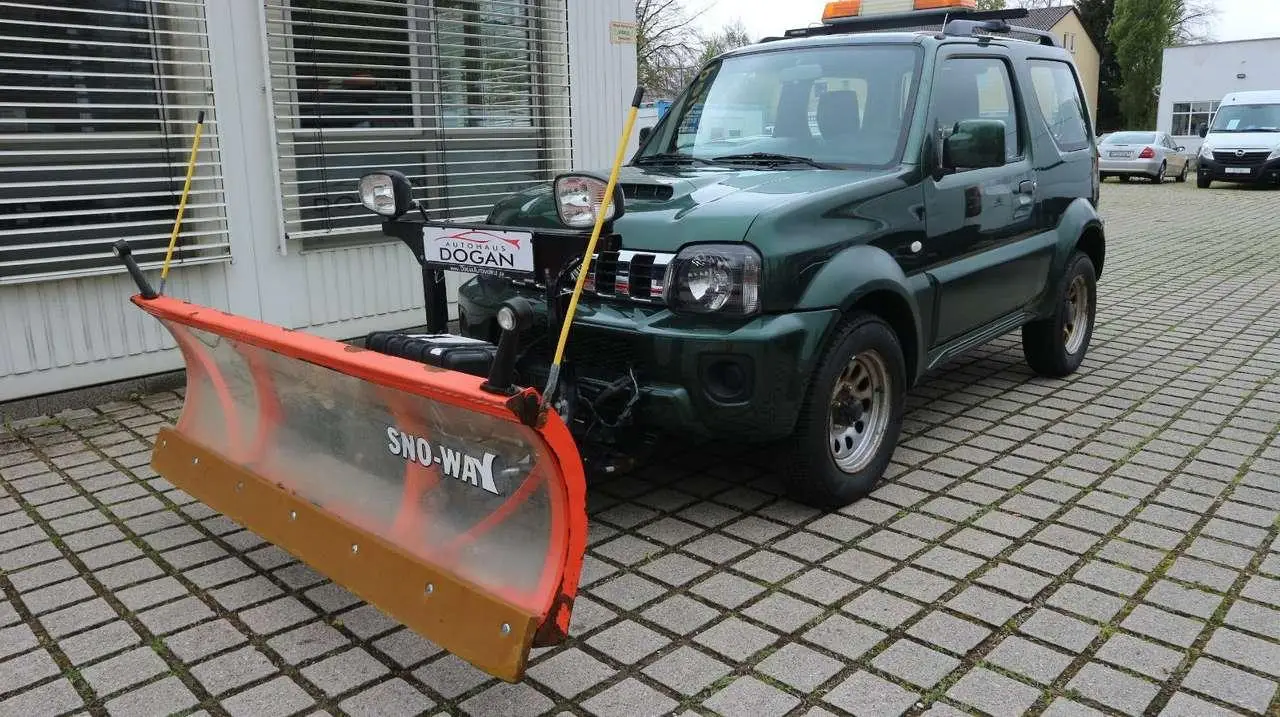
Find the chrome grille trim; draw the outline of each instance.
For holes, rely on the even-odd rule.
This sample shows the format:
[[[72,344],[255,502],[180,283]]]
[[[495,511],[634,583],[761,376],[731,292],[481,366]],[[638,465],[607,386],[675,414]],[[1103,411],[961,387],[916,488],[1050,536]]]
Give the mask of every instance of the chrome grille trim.
[[[653,305],[665,304],[664,293],[667,268],[677,255],[670,253],[620,250],[616,252],[601,252],[594,255],[587,281],[584,285],[584,293],[610,299],[618,299]],[[532,279],[512,279],[515,285],[527,288],[545,289],[543,282]],[[576,279],[576,272],[570,277]]]

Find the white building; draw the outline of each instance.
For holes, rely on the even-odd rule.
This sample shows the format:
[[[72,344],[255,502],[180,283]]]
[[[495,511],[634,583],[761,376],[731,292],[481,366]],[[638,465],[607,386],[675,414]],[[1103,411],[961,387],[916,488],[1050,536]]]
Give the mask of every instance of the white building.
[[[157,267],[167,245],[198,111],[207,117],[177,260],[166,293],[276,324],[339,339],[423,323],[420,269],[406,248],[379,235],[377,218],[359,208],[354,180],[376,166],[399,168],[412,178],[432,218],[479,218],[497,198],[574,166],[607,167],[636,81],[633,0],[34,0],[0,5],[0,265],[0,402],[179,369],[182,359],[159,324],[126,302],[135,289],[108,249],[117,238],[129,239],[146,265]]]
[[[1161,86],[1156,129],[1169,133],[1177,144],[1186,146],[1189,153],[1198,152],[1201,142],[1198,132],[1199,124],[1211,122],[1221,99],[1231,92],[1253,90],[1280,90],[1280,78],[1275,71],[1276,62],[1280,55],[1280,38],[1199,44],[1164,49]]]

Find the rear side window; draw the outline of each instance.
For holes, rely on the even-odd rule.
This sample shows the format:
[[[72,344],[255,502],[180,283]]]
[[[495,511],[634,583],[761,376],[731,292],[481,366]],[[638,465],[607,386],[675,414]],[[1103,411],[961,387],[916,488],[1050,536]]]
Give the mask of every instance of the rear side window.
[[[1068,151],[1083,149],[1090,146],[1090,140],[1086,107],[1072,69],[1067,63],[1048,60],[1033,60],[1029,62],[1033,89],[1042,114],[1046,121],[1050,132],[1059,148]]]

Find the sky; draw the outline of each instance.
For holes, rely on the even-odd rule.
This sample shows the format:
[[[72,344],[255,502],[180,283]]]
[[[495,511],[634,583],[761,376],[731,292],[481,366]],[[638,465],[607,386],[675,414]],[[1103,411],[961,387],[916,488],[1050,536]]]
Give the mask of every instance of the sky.
[[[704,10],[695,22],[701,30],[710,32],[740,19],[754,39],[781,33],[785,29],[804,26],[820,20],[826,0],[686,0],[686,5],[691,11]],[[1210,0],[1217,13],[1207,28],[1213,40],[1222,41],[1267,37],[1280,37],[1280,0]]]

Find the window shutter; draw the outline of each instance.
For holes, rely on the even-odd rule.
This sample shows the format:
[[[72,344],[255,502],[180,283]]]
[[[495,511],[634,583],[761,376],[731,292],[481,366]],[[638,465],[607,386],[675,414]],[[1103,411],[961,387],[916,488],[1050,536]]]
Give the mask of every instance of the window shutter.
[[[175,264],[225,261],[229,256],[203,0],[28,0],[0,3],[0,285],[122,271],[109,246],[119,238],[129,239],[144,267],[162,261],[176,213],[198,112],[204,109],[206,124]]]
[[[361,207],[356,183],[362,174],[382,168],[400,169],[413,181],[416,197],[431,218],[482,218],[497,199],[547,180],[568,167],[570,155],[566,0],[266,0],[268,50],[285,232],[291,239],[330,240],[336,235],[369,234],[379,228],[380,218]]]

